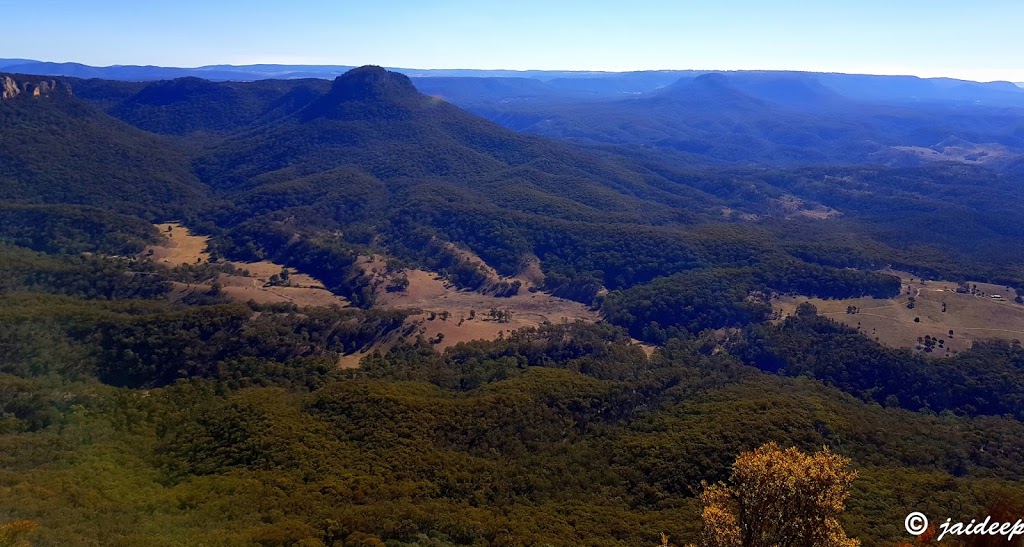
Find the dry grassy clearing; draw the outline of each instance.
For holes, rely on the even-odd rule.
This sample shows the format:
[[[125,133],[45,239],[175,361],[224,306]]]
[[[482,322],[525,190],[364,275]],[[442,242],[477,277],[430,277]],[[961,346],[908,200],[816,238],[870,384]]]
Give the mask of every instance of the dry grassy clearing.
[[[460,291],[434,273],[416,269],[402,272],[410,282],[405,292],[382,292],[378,297],[378,306],[392,308],[418,308],[425,312],[410,319],[419,322],[423,335],[434,340],[443,335],[435,347],[442,349],[461,342],[479,339],[492,339],[520,328],[537,326],[546,321],[555,322],[582,320],[595,323],[600,316],[582,304],[552,296],[545,293],[520,290],[518,294],[507,298],[490,296],[470,291]],[[502,315],[501,319],[490,316],[492,309]]]
[[[1015,156],[1014,152],[1005,146],[993,143],[985,144],[978,144],[962,141],[945,146],[939,145],[929,148],[917,146],[895,146],[890,148],[891,154],[895,157],[904,156],[926,161],[943,162],[957,162],[967,164],[983,164],[995,161],[1005,160]]]
[[[154,225],[166,239],[165,243],[147,247],[146,253],[151,253],[153,260],[171,266],[209,262],[210,255],[206,251],[209,237],[193,235],[187,228],[177,223],[163,223]]]
[[[310,276],[290,270],[288,286],[268,286],[271,276],[282,272],[282,266],[269,261],[251,263],[229,262],[237,269],[247,271],[249,275],[237,275],[221,274],[217,279],[224,294],[235,300],[243,302],[254,301],[258,303],[293,303],[299,306],[349,306],[349,301],[326,290],[322,283]],[[148,247],[144,253],[151,253],[153,259],[170,267],[186,264],[208,263],[210,257],[206,250],[209,237],[194,235],[185,227],[177,223],[165,223],[155,225],[167,239],[164,244]],[[189,285],[177,282],[176,291],[179,295],[192,290],[209,290],[211,283]]]
[[[1024,339],[1024,306],[1012,302],[1014,293],[1005,287],[976,283],[976,294],[956,293],[957,283],[921,280],[907,273],[892,272],[902,279],[901,295],[893,299],[881,300],[866,298],[836,300],[796,297],[780,297],[774,303],[784,316],[791,314],[799,303],[809,301],[817,307],[819,314],[838,320],[891,347],[915,348],[925,336],[944,340],[943,348],[934,350],[933,355],[953,355],[969,348],[974,341],[985,339]],[[378,280],[377,307],[423,310],[409,318],[407,331],[416,332],[433,341],[439,350],[467,341],[496,338],[521,328],[537,326],[545,322],[599,321],[599,314],[581,304],[527,289],[544,280],[538,263],[530,262],[520,279],[524,284],[518,294],[505,298],[457,289],[434,273],[418,269],[387,272],[386,258],[374,256],[364,259],[362,266]],[[347,299],[330,293],[317,279],[291,271],[288,286],[269,286],[270,277],[281,272],[281,265],[263,261],[254,263],[232,263],[235,267],[247,271],[247,275],[221,274],[217,281],[228,296],[242,302],[251,300],[261,303],[289,302],[301,306],[349,306]],[[208,262],[206,247],[208,238],[194,235],[177,222],[155,225],[167,239],[166,244],[147,248],[154,260],[170,266]],[[409,283],[405,291],[391,292],[386,291],[390,279],[405,276]],[[189,285],[178,283],[177,293],[209,289],[209,284]],[[356,354],[341,358],[340,366],[354,367],[365,354]],[[384,341],[373,349],[387,349],[396,339]],[[911,297],[915,300],[913,309],[907,308]],[[851,306],[857,309],[856,313],[847,313]]]
[[[504,278],[470,251],[453,247],[449,248],[464,259],[481,266],[492,284],[517,280],[523,283],[517,294],[510,297],[500,297],[469,290],[460,290],[437,274],[420,269],[405,269],[389,272],[386,258],[378,255],[362,259],[361,264],[364,272],[374,278],[378,290],[375,307],[397,309],[418,309],[423,311],[408,320],[423,337],[436,341],[435,347],[440,350],[465,341],[495,338],[521,328],[537,326],[545,322],[580,321],[595,322],[600,319],[599,314],[582,304],[553,296],[543,292],[530,292],[530,288],[543,281],[539,260],[527,261],[524,272],[515,278]],[[402,291],[389,292],[386,287],[396,278],[408,279],[408,286]],[[499,317],[491,317],[493,309]]]
[[[1014,292],[1002,286],[980,283],[975,284],[979,294],[962,294],[956,292],[957,284],[953,282],[922,280],[907,273],[887,272],[900,276],[902,281],[901,295],[893,299],[879,300],[871,298],[832,300],[798,297],[784,297],[773,302],[784,315],[792,314],[799,303],[808,301],[817,307],[818,313],[855,328],[882,343],[892,347],[915,348],[919,343],[918,339],[927,336],[944,340],[944,350],[933,350],[932,355],[949,356],[968,349],[974,341],[986,339],[1024,340],[1024,306],[1013,302]],[[857,307],[857,313],[846,313],[849,306]],[[912,296],[915,302],[913,309],[907,307]],[[1002,299],[993,299],[991,295],[1001,295]]]
[[[434,343],[434,347],[441,351],[458,343],[476,340],[492,340],[524,327],[535,327],[545,322],[599,321],[599,314],[579,303],[563,299],[541,292],[529,292],[524,288],[512,297],[497,297],[466,290],[459,290],[436,274],[418,269],[397,271],[396,276],[405,276],[409,282],[407,289],[401,292],[387,292],[383,283],[378,292],[376,307],[422,310],[407,319],[407,330],[421,335]],[[344,368],[355,368],[366,352],[342,357],[338,365]],[[384,341],[368,351],[384,350],[399,340],[393,339]],[[383,260],[372,260],[373,264],[382,265]],[[652,347],[644,351],[653,351]]]
[[[419,269],[404,270],[395,274],[409,279],[408,288],[402,292],[389,292],[380,288],[377,298],[377,307],[416,309],[423,311],[408,318],[408,325],[424,337],[435,342],[433,347],[442,350],[462,342],[477,340],[492,340],[522,328],[536,327],[546,322],[559,323],[579,321],[593,323],[602,320],[599,313],[580,303],[538,291],[532,292],[527,288],[543,280],[539,261],[528,261],[525,270],[516,277],[524,284],[517,294],[509,297],[498,297],[477,292],[458,289],[435,273]],[[649,357],[655,352],[655,346],[634,341]],[[359,356],[345,356],[342,363],[348,366],[358,366]]]
[[[376,308],[420,309],[422,313],[411,316],[404,331],[421,334],[441,350],[461,342],[484,339],[490,340],[524,327],[534,327],[546,322],[599,321],[600,315],[582,304],[527,289],[544,281],[539,262],[529,261],[519,280],[524,283],[518,294],[505,298],[458,289],[432,272],[417,269],[388,272],[386,258],[377,255],[361,259],[361,267],[374,277],[378,293]],[[281,272],[281,265],[266,261],[252,263],[231,262],[236,268],[247,270],[248,275],[221,274],[217,280],[225,294],[238,301],[255,301],[261,303],[290,302],[300,306],[350,305],[347,300],[326,290],[319,281],[307,275],[290,272],[288,286],[267,286],[270,277]],[[191,234],[188,229],[177,223],[155,225],[167,239],[167,243],[145,250],[156,260],[169,266],[209,262],[209,255],[206,251],[208,238]],[[495,282],[506,280],[468,251],[457,250],[464,258],[480,264]],[[410,282],[403,292],[387,292],[390,279],[403,276]],[[356,367],[365,352],[341,357],[339,367]],[[210,283],[192,285],[177,283],[178,295],[191,290],[209,290]],[[400,336],[377,343],[370,351],[386,349],[398,341]],[[644,347],[649,354],[653,347]]]

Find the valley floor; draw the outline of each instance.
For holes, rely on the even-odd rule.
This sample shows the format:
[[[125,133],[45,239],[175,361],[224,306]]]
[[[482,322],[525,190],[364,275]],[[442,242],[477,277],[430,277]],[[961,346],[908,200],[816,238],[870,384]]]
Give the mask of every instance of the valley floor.
[[[995,339],[1010,341],[1024,339],[1024,305],[1014,303],[1014,291],[1003,286],[981,283],[968,283],[976,292],[957,293],[958,284],[950,281],[924,280],[905,272],[889,272],[901,277],[901,294],[893,299],[856,298],[850,299],[825,299],[788,296],[776,299],[773,304],[783,317],[792,315],[800,303],[809,302],[817,308],[819,315],[825,316],[857,329],[876,341],[891,347],[927,350],[923,340],[926,336],[943,341],[941,347],[936,343],[929,353],[936,356],[953,356],[970,348],[973,343],[980,340]],[[908,307],[913,298],[913,307]]]
[[[375,256],[365,260],[364,269],[380,278],[375,309],[415,309],[421,312],[408,317],[406,327],[401,332],[415,332],[434,342],[434,347],[441,351],[462,342],[497,339],[519,329],[538,326],[546,322],[559,323],[580,321],[592,323],[600,320],[600,315],[583,304],[553,296],[544,292],[527,290],[532,284],[528,279],[518,293],[510,297],[499,297],[468,290],[460,290],[437,274],[420,269],[405,269],[388,274],[383,256]],[[250,263],[226,262],[248,275],[220,274],[216,281],[225,295],[239,302],[254,301],[261,304],[286,302],[302,306],[350,306],[347,300],[328,291],[320,281],[308,275],[291,272],[287,286],[270,285],[271,276],[281,273],[282,265],[267,261]],[[193,234],[178,222],[154,225],[167,239],[165,243],[147,248],[146,253],[158,262],[170,266],[208,263],[211,255],[206,251],[209,238]],[[340,357],[339,364],[341,368],[356,368],[363,357],[372,351],[386,349],[402,337],[396,333],[393,337],[382,340],[366,351]],[[387,280],[403,276],[409,282],[405,290],[391,292],[386,289]],[[192,290],[208,290],[213,283],[190,284],[176,283],[178,296]],[[654,347],[643,346],[649,354]]]

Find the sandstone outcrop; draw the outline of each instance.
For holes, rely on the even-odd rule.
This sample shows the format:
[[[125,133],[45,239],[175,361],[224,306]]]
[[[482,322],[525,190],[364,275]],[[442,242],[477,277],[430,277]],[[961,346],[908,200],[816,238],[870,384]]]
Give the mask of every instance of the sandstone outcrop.
[[[2,92],[0,96],[0,100],[8,100],[23,97],[38,97],[71,96],[71,87],[66,82],[50,79],[35,79],[28,77],[20,77],[8,75],[4,75],[0,81]]]

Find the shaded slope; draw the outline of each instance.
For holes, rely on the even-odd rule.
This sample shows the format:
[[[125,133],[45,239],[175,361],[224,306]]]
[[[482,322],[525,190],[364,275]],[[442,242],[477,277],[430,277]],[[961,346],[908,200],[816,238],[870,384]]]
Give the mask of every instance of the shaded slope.
[[[673,185],[653,174],[633,171],[617,163],[561,144],[514,133],[442,101],[419,93],[407,77],[375,67],[362,67],[336,79],[330,90],[293,116],[255,127],[230,138],[199,160],[196,167],[202,178],[222,192],[234,192],[341,168],[360,171],[387,183],[388,191],[406,194],[436,183],[505,207],[537,212],[542,207],[528,194],[543,194],[546,199],[562,203],[565,214],[574,218],[622,213],[634,220],[643,216],[677,217],[671,208],[691,204],[698,193]]]
[[[114,119],[74,97],[49,97],[0,101],[0,195],[0,199],[36,203],[63,203],[105,206],[120,211],[156,216],[174,215],[197,205],[206,195],[205,189],[189,170],[186,156],[162,138],[146,133]]]
[[[294,113],[309,104],[326,87],[326,82],[303,80],[292,81],[270,80],[248,83],[214,82],[194,77],[188,77],[149,84],[127,99],[111,107],[109,113],[144,130],[165,134],[186,134],[196,132],[225,132],[240,129],[262,119],[271,119]]]

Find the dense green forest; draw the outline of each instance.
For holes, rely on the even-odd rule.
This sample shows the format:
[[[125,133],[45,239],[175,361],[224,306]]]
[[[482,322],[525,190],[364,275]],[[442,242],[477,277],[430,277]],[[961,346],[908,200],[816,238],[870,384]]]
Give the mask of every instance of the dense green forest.
[[[892,350],[872,342],[859,332],[813,314],[813,310],[805,309],[807,313],[789,318],[778,326],[752,326],[735,352],[746,361],[764,370],[792,375],[805,375],[814,377],[864,399],[888,406],[900,406],[914,410],[926,409],[935,412],[952,411],[962,414],[1006,415],[1024,420],[1024,406],[1021,399],[1024,364],[1024,354],[1019,341],[979,344],[952,359],[937,359],[903,350]]]
[[[791,378],[759,371],[726,353],[708,354],[707,341],[671,339],[649,359],[622,331],[609,325],[547,325],[499,340],[459,345],[442,355],[414,338],[345,372],[333,366],[337,356],[401,325],[400,313],[211,305],[187,306],[141,297],[116,300],[15,292],[3,296],[0,411],[4,513],[40,523],[31,538],[43,545],[74,544],[445,545],[534,544],[656,545],[662,532],[679,542],[697,537],[695,488],[726,476],[733,456],[770,440],[811,451],[824,445],[850,458],[859,473],[843,521],[849,534],[868,542],[897,539],[907,504],[939,515],[955,510],[977,515],[996,495],[1020,495],[1022,423],[982,407],[957,407],[957,413],[912,412],[913,400],[866,405],[861,385],[844,385],[826,370],[810,372],[835,388],[806,377]],[[958,379],[935,372],[929,393],[959,388]],[[1009,387],[988,394],[1002,408],[1011,408],[1018,394]],[[864,358],[885,351],[864,340]],[[820,343],[822,359],[837,349]],[[975,362],[998,353],[986,347]],[[882,389],[912,390],[900,383]]]
[[[38,545],[417,545],[659,545],[664,533],[674,546],[700,541],[701,485],[729,479],[736,456],[771,442],[814,454],[825,446],[857,472],[840,524],[865,545],[889,545],[904,538],[903,519],[910,510],[972,519],[991,505],[1024,500],[1024,352],[1019,343],[981,343],[949,359],[889,348],[802,305],[793,317],[775,321],[772,299],[784,295],[891,298],[900,292],[900,279],[879,271],[889,266],[956,281],[992,281],[1024,291],[1021,174],[978,166],[889,167],[880,165],[756,166],[687,163],[652,149],[577,145],[512,132],[417,91],[408,77],[365,66],[333,81],[215,83],[193,78],[149,84],[70,80],[74,95],[0,100],[0,374],[0,540],[12,534]],[[538,262],[542,278],[533,288],[589,304],[603,316],[599,323],[548,323],[439,351],[408,319],[419,311],[380,308],[377,281],[360,267],[363,257],[377,253],[393,264],[436,271],[459,288],[509,297],[522,285],[494,285],[466,250],[506,277]],[[223,260],[270,260],[314,277],[354,306],[313,308],[229,300],[215,280],[236,268]],[[211,264],[161,267],[142,250],[159,239],[153,221],[178,221],[210,239]],[[339,368],[339,358],[364,351],[359,368]]]

